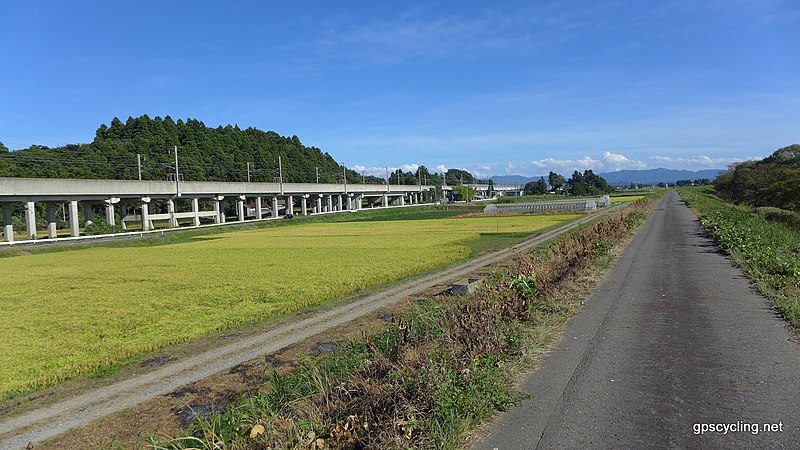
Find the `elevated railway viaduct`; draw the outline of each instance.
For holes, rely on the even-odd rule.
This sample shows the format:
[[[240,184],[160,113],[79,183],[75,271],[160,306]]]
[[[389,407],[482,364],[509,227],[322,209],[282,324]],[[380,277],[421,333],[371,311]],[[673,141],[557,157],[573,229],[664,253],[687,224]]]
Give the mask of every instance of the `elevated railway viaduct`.
[[[118,222],[125,230],[130,222],[139,222],[142,231],[154,230],[154,221],[166,221],[170,227],[179,227],[179,219],[192,219],[192,225],[199,226],[202,218],[209,218],[218,224],[226,223],[225,202],[234,205],[236,221],[245,221],[248,217],[257,220],[279,217],[279,213],[304,215],[338,211],[355,210],[377,206],[386,207],[433,201],[435,187],[416,185],[285,183],[209,182],[113,180],[23,178],[0,178],[0,205],[2,209],[3,241],[14,242],[13,205],[22,203],[24,211],[26,238],[31,240],[43,237],[55,240],[58,236],[58,209],[63,207],[62,218],[67,221],[71,237],[80,237],[82,226],[90,225],[95,210],[102,207],[107,224],[113,227]],[[46,225],[39,236],[35,212],[37,203],[45,203]],[[83,209],[83,221],[78,212]]]

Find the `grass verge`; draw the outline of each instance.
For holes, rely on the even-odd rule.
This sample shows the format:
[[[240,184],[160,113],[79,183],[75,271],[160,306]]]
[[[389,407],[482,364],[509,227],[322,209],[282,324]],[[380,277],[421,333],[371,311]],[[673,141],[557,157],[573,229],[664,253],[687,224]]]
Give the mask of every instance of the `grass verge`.
[[[646,217],[654,201],[650,198],[566,235],[549,245],[521,257],[516,268],[494,274],[477,294],[426,300],[414,305],[390,325],[342,345],[334,355],[304,359],[296,370],[282,375],[272,369],[268,383],[260,388],[260,394],[243,397],[235,404],[227,406],[224,413],[199,418],[182,437],[152,440],[155,449],[216,448],[240,449],[263,448],[458,448],[466,432],[498,411],[510,407],[523,398],[514,389],[514,381],[532,355],[542,350],[579,304],[568,291],[572,281],[593,264],[608,264],[613,247],[628,238]]]
[[[721,248],[727,252],[748,277],[755,282],[761,292],[771,300],[775,308],[795,329],[800,329],[800,229],[790,224],[771,221],[757,211],[727,203],[713,196],[713,188],[708,187],[678,189],[680,196],[696,214],[701,223]]]

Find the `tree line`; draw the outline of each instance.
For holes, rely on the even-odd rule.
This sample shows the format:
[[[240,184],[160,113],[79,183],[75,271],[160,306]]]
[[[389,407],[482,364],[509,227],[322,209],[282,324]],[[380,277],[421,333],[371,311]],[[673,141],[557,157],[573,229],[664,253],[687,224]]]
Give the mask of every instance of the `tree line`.
[[[586,196],[606,194],[615,191],[614,187],[608,184],[605,179],[596,174],[591,170],[586,170],[582,173],[576,170],[569,179],[553,171],[549,172],[547,181],[542,177],[538,180],[527,183],[524,188],[524,195],[542,195],[551,191],[557,193],[569,194],[573,196]]]
[[[720,197],[738,204],[746,204],[756,207],[769,206],[791,211],[800,212],[800,145],[794,144],[777,150],[773,154],[759,161],[748,161],[732,165],[727,172],[716,178],[713,182],[714,188]]]

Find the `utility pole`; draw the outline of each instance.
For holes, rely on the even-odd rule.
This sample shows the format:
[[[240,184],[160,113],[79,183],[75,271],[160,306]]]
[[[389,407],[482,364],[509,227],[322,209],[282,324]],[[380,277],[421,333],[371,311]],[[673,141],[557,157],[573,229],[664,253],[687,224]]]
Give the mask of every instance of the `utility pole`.
[[[342,167],[343,171],[343,172],[344,193],[347,194],[347,188],[346,171],[346,167],[343,163]]]
[[[316,184],[319,184],[319,171],[318,167],[319,166],[315,167],[316,171]]]
[[[251,163],[247,162],[247,182],[250,183],[251,181],[250,164]]]
[[[279,174],[280,190],[282,196],[284,191],[283,189],[283,185],[282,168],[281,156],[279,154],[278,159],[279,170]]]
[[[137,158],[138,176],[138,180],[141,181],[142,179],[142,175],[141,158],[141,154],[138,154],[137,152]]]
[[[390,180],[388,172],[388,166],[385,166],[386,181],[387,189],[387,191],[389,186]]]
[[[174,147],[175,165],[175,172],[176,190],[176,194],[179,199],[181,196],[179,180],[180,178],[179,171],[178,156],[178,152],[176,144]]]

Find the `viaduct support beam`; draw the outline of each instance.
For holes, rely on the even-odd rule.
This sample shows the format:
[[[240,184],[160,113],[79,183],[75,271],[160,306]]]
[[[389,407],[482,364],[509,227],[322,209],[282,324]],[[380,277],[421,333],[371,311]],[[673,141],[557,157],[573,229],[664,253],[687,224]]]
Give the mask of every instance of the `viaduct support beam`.
[[[221,203],[225,196],[215,196],[213,199],[215,216],[214,216],[216,224],[224,223],[224,215],[223,206]]]
[[[167,207],[169,216],[170,216],[168,224],[169,227],[178,227],[178,222],[175,216],[176,210],[175,206],[175,202],[171,197],[167,202]]]
[[[339,194],[335,197],[337,197],[337,211],[342,211],[343,207],[342,195]]]
[[[78,213],[78,201],[74,200],[69,202],[69,214],[70,228],[71,236],[76,237],[80,236]]]
[[[143,231],[148,231],[152,229],[152,224],[149,218],[149,204],[151,199],[148,197],[143,197],[141,200],[141,222]]]
[[[310,195],[306,194],[301,197],[301,214],[304,216],[308,215],[307,200],[307,199]]]
[[[27,234],[29,239],[36,239],[37,235],[36,227],[35,212],[35,203],[31,201],[25,203],[25,213]]]
[[[322,196],[323,195],[319,194],[316,199],[316,205],[315,212],[317,213],[321,213],[322,211]]]
[[[240,195],[237,200],[237,210],[238,220],[242,223],[245,219],[245,210],[244,205],[246,197],[244,195]]]
[[[285,214],[287,215],[291,214],[293,215],[294,214],[293,207],[293,196],[289,195],[290,196],[286,196],[286,209]]]
[[[348,211],[352,211],[353,209],[353,194],[348,194],[347,197],[347,209]]]
[[[271,211],[271,217],[273,218],[277,218],[278,216],[278,200],[277,196],[273,197],[272,196]]]
[[[193,223],[193,226],[199,226],[200,224],[199,209],[199,199],[195,196],[192,200]]]
[[[3,203],[2,206],[2,218],[3,224],[4,240],[7,242],[14,242],[14,234],[12,216],[12,212],[11,205]]]
[[[400,195],[399,198],[399,204],[400,206],[404,206],[405,204],[405,200],[404,195]]]
[[[327,209],[324,211],[329,212],[333,210],[332,196],[330,195],[328,195],[326,196],[327,200]]]
[[[57,237],[56,207],[56,206],[53,202],[46,202],[46,212],[47,230],[48,238],[53,239]]]
[[[382,206],[384,207],[388,207],[389,205],[389,203],[388,194],[383,194],[382,202]]]
[[[262,198],[263,197],[260,196],[256,197],[256,202],[255,217],[258,221],[259,220],[263,219],[262,208]]]

